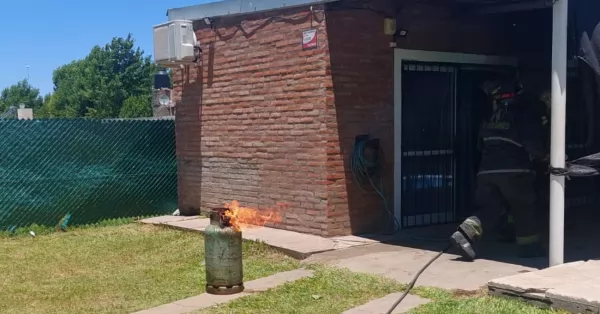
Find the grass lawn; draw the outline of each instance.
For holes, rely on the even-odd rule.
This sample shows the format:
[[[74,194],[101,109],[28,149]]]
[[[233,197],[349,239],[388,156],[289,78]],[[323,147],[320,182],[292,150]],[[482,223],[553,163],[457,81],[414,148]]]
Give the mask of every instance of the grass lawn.
[[[3,275],[0,281],[0,313],[127,313],[168,303],[204,292],[203,240],[200,234],[138,224],[126,224],[77,229],[64,233],[51,233],[33,238],[22,234],[12,237],[0,236],[0,271]],[[404,286],[394,281],[377,276],[352,272],[328,266],[309,265],[315,272],[314,276],[289,283],[271,290],[235,300],[227,304],[197,312],[197,314],[243,313],[259,313],[336,314],[394,292],[402,291]],[[540,309],[517,301],[490,297],[482,293],[468,294],[418,287],[412,292],[433,301],[414,310],[411,314],[541,314],[558,312]],[[244,279],[248,281],[280,272],[299,268],[298,262],[275,251],[260,243],[244,242]]]
[[[159,227],[136,224],[77,229],[64,233],[54,233],[33,238],[28,236],[0,237],[0,309],[0,313],[127,313],[168,303],[204,292],[203,241],[201,234],[171,230]],[[246,281],[297,268],[298,262],[274,251],[261,244],[244,242],[244,268]]]
[[[466,293],[446,291],[440,289],[419,287],[414,290],[414,294],[432,300],[432,302],[421,306],[409,312],[409,314],[536,314],[565,313],[567,312],[548,309],[542,309],[525,303],[518,300],[488,296],[487,291],[483,290],[473,293]]]
[[[353,273],[349,271],[326,266],[310,266],[316,271],[313,277],[301,279],[270,290],[269,291],[238,299],[229,303],[197,312],[197,314],[216,314],[227,313],[244,314],[248,313],[259,314],[281,314],[285,313],[310,314],[336,314],[398,290],[403,287],[397,282],[373,275]]]
[[[238,299],[226,304],[196,312],[196,314],[248,314],[252,313],[269,314],[282,314],[286,313],[303,314],[337,314],[393,292],[403,291],[404,286],[394,281],[373,275],[353,273],[348,271],[331,267],[319,266],[311,266],[315,271],[315,275],[311,278],[305,278],[265,292]],[[419,287],[413,290],[415,294],[429,299],[433,301],[410,312],[414,314],[544,314],[557,312],[549,310],[543,310],[518,301],[512,300],[488,297],[482,293],[478,294],[461,295],[439,289]]]

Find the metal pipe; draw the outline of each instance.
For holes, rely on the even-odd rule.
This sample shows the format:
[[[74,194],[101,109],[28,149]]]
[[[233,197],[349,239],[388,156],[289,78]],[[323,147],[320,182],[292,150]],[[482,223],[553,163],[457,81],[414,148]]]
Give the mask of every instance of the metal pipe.
[[[567,78],[567,44],[568,10],[568,0],[555,0],[553,7],[552,46],[552,67],[551,90],[551,134],[550,165],[555,168],[565,168],[565,145]],[[550,224],[549,247],[549,265],[554,266],[564,263],[564,230],[565,176],[550,175]]]

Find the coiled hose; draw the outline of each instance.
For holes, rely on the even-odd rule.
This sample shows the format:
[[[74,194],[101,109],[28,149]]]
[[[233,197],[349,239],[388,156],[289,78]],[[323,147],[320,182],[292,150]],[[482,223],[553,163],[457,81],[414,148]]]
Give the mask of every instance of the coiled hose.
[[[383,191],[383,178],[382,173],[383,155],[380,149],[379,154],[380,158],[374,160],[370,160],[365,157],[365,149],[369,140],[367,139],[357,141],[350,159],[350,168],[354,179],[358,186],[363,192],[367,192],[363,185],[367,181],[374,191],[379,195],[382,200],[385,211],[388,217],[388,220],[381,233],[388,234],[393,234],[399,231],[400,225],[389,205],[389,203]],[[391,226],[391,232],[386,232]],[[378,181],[378,186],[373,182]]]

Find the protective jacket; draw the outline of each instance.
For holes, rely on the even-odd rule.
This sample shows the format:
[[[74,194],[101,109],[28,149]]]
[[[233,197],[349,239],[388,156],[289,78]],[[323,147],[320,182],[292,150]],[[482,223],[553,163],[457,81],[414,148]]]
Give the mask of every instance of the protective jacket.
[[[523,173],[534,172],[533,167],[533,159],[543,159],[545,156],[545,141],[543,128],[538,117],[521,104],[517,103],[509,108],[499,109],[494,114],[489,120],[482,123],[479,135],[479,147],[482,152],[482,157],[479,170],[478,175],[497,173]]]

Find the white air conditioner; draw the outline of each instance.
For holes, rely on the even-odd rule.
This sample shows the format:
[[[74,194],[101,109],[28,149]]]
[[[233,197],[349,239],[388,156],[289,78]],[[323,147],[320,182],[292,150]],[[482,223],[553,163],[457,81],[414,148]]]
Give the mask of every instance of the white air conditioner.
[[[195,33],[193,29],[193,22],[186,20],[175,20],[169,22],[154,26],[153,30],[154,36],[154,55],[155,61],[159,66],[172,68],[184,65],[196,64],[199,60],[200,56],[200,50]]]

